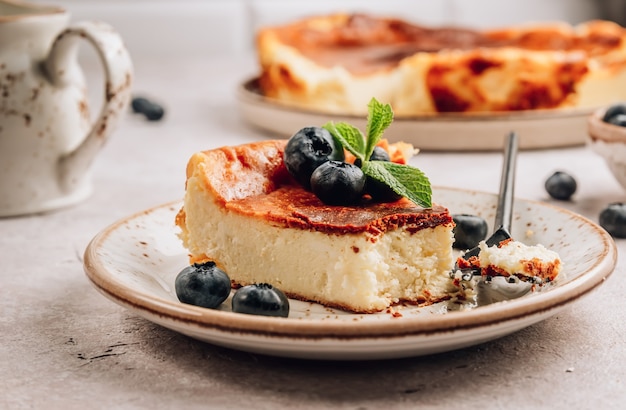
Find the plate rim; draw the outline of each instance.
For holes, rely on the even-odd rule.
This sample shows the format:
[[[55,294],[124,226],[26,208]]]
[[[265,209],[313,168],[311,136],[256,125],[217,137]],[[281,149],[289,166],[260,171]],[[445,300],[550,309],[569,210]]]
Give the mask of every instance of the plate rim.
[[[394,116],[394,122],[406,123],[421,122],[452,122],[456,121],[467,122],[519,121],[552,120],[556,118],[563,118],[588,116],[604,106],[583,107],[548,109],[505,111],[493,112],[465,112],[431,113]],[[262,94],[257,84],[260,78],[258,75],[253,75],[240,82],[237,88],[237,97],[240,102],[251,103],[265,107],[287,112],[313,116],[322,116],[330,120],[339,118],[344,119],[362,120],[366,119],[366,114],[335,113],[315,110],[288,104]]]
[[[553,208],[565,213],[594,228],[602,239],[604,257],[596,261],[590,269],[581,275],[544,293],[535,294],[530,298],[514,299],[460,312],[452,312],[442,315],[436,314],[417,317],[401,317],[398,321],[392,320],[376,322],[366,321],[336,321],[320,319],[290,319],[238,314],[226,311],[207,309],[157,297],[145,292],[132,292],[112,279],[99,259],[97,251],[114,231],[128,222],[168,208],[174,213],[181,206],[181,199],[152,207],[117,220],[95,235],[84,251],[83,268],[88,278],[97,290],[120,305],[144,312],[149,315],[194,326],[205,331],[233,334],[259,335],[274,338],[296,338],[304,340],[331,339],[381,339],[408,336],[422,336],[482,328],[544,314],[573,302],[591,291],[604,282],[613,273],[617,260],[617,248],[611,236],[598,225],[578,213],[543,202],[516,198],[517,201]],[[446,187],[432,187],[436,189],[452,190],[472,194],[497,196],[488,192]]]

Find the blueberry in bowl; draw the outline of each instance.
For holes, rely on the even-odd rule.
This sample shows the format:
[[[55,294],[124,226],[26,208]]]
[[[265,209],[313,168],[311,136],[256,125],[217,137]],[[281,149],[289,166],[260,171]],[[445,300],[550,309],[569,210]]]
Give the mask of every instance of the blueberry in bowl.
[[[603,122],[610,123],[615,125],[624,126],[626,125],[623,121],[625,115],[626,117],[626,103],[617,103],[612,105],[611,105],[603,112],[602,119]]]
[[[626,189],[626,102],[619,102],[597,110],[588,118],[588,135],[587,144],[590,148],[604,159],[608,167],[618,182]]]

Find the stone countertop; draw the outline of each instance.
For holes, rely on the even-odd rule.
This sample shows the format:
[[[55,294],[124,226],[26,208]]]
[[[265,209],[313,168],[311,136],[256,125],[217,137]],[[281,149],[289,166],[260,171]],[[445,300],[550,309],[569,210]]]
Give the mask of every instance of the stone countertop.
[[[128,114],[97,160],[93,169],[94,194],[80,205],[46,214],[0,219],[0,288],[0,408],[12,409],[145,408],[155,409],[184,408],[394,409],[433,408],[555,408],[619,408],[626,400],[626,324],[623,313],[626,309],[626,263],[619,257],[617,269],[606,283],[547,320],[497,340],[464,349],[429,356],[383,361],[333,362],[276,358],[231,350],[200,342],[152,323],[111,302],[95,290],[83,272],[82,255],[89,241],[101,230],[122,217],[183,197],[185,162],[194,151],[270,137],[243,122],[238,111],[234,91],[238,84],[255,70],[254,61],[200,60],[196,61],[137,61],[134,92],[151,97],[166,107],[166,117],[160,122],[148,122],[139,116]],[[565,170],[577,178],[579,188],[572,202],[556,203],[595,220],[606,204],[624,199],[624,193],[600,157],[584,146],[551,150],[521,151],[518,160],[516,197],[550,202],[542,184],[554,170]],[[467,188],[498,193],[501,153],[421,153],[418,166],[438,185]],[[620,256],[626,252],[626,240],[617,240]]]

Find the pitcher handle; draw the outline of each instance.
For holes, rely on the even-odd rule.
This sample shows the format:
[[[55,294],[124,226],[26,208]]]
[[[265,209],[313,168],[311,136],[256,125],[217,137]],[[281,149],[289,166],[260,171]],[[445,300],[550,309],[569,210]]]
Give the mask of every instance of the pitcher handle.
[[[103,106],[90,131],[75,149],[61,157],[59,165],[60,179],[67,188],[83,174],[88,171],[96,155],[117,125],[123,113],[127,109],[131,96],[131,87],[133,76],[133,66],[128,52],[119,34],[109,25],[105,23],[92,21],[84,21],[71,25],[57,36],[44,64],[50,80],[54,85],[62,86],[73,78],[72,67],[79,67],[76,63],[79,43],[81,39],[87,40],[95,49],[104,68],[103,72],[105,81]]]

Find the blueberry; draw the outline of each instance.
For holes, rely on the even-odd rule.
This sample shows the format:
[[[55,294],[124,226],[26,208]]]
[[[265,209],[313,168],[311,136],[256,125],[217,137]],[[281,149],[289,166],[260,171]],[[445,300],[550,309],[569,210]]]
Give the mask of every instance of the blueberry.
[[[626,203],[617,202],[608,205],[604,210],[602,210],[599,216],[599,223],[608,233],[617,238],[626,238]]]
[[[488,226],[486,220],[480,216],[468,214],[457,214],[452,216],[456,225],[453,229],[454,237],[455,240],[453,246],[454,248],[464,250],[471,249],[478,245],[480,241],[486,238],[488,231]]]
[[[257,315],[287,317],[289,313],[289,301],[283,292],[269,284],[264,283],[250,285],[244,286],[236,291],[232,299],[232,312]]]
[[[197,263],[187,267],[178,274],[175,280],[175,288],[177,296],[180,302],[207,308],[216,308],[229,296],[231,288],[231,282],[227,274],[216,266],[214,262],[207,262],[203,263]]]
[[[156,121],[161,119],[164,115],[164,110],[161,106],[146,98],[142,97],[136,97],[131,100],[131,105],[133,112],[144,115],[148,120],[152,121]]]
[[[561,171],[555,171],[545,182],[545,189],[552,198],[559,200],[569,200],[575,192],[577,188],[577,181],[570,175]]]
[[[391,161],[389,154],[386,150],[378,146],[377,145],[374,149],[370,158],[371,161],[387,161],[387,162]]]
[[[608,119],[607,121],[608,123],[622,127],[626,127],[626,114],[616,114]]]
[[[390,187],[386,184],[368,176],[367,175],[366,180],[365,189],[364,187],[365,192],[371,196],[373,201],[378,202],[393,202],[398,200],[402,198],[402,195],[398,194]]]
[[[621,115],[626,114],[626,103],[618,103],[610,106],[605,112],[602,118],[604,122],[611,122],[610,120],[614,117],[618,115]]]
[[[387,151],[382,148],[378,146],[376,146],[373,151],[369,159],[371,161],[387,161],[387,162],[391,161],[390,157]],[[356,165],[360,167],[362,166],[362,161],[358,158],[357,158],[354,163]]]
[[[324,163],[317,168],[311,176],[310,181],[311,188],[314,194],[323,202],[330,205],[346,205],[353,204],[359,201],[363,194],[366,180],[365,175],[360,168],[355,165],[344,162],[331,160]]]
[[[320,127],[305,127],[293,135],[287,143],[284,153],[284,162],[289,173],[303,186],[307,189],[310,189],[310,181],[313,171],[322,164],[330,160],[336,160],[341,161],[345,158],[343,149],[340,144],[336,142],[329,132],[325,129]]]

